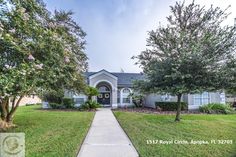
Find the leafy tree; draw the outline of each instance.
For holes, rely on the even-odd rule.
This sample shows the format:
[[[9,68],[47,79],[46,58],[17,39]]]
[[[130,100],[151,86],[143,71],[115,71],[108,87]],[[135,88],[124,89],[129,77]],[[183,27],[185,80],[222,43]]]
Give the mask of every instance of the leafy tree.
[[[82,74],[87,68],[87,56],[84,54],[85,34],[76,22],[71,18],[72,12],[57,11],[53,14],[46,10],[44,3],[39,0],[27,0],[23,1],[13,0],[4,0],[0,2],[0,85],[0,96],[1,116],[0,127],[4,128],[13,126],[12,119],[15,112],[18,107],[21,100],[24,96],[34,92],[43,91],[51,89],[55,90],[64,89],[70,89],[78,91],[84,90],[85,86]]]
[[[132,101],[136,107],[144,107],[144,101],[145,95],[139,92],[133,92],[128,96],[132,98]]]
[[[47,90],[43,91],[37,95],[39,96],[41,100],[51,103],[54,103],[61,104],[63,100],[64,94],[64,90],[62,89],[58,89],[60,90]]]
[[[227,93],[234,95],[236,94],[236,57],[232,57],[231,59],[227,61],[225,66],[222,69],[222,75],[224,75],[226,80],[224,81],[226,84],[226,89]]]
[[[228,62],[227,60],[225,67],[224,65],[222,69],[221,70],[221,76],[224,76],[224,80],[225,81],[221,82],[225,84],[225,87],[226,97],[230,97],[234,99],[234,101],[232,105],[235,107],[236,105],[235,99],[236,97],[236,57],[232,57]]]
[[[91,101],[92,101],[92,97],[95,96],[97,96],[99,93],[98,89],[90,86],[87,86],[86,90],[85,88],[85,93],[88,97],[88,100]]]
[[[176,2],[176,5],[170,7],[171,11],[171,15],[167,17],[167,25],[165,26],[161,25],[155,30],[150,31],[147,43],[148,48],[139,55],[135,57],[146,75],[147,79],[136,83],[136,87],[142,90],[161,94],[166,93],[177,96],[178,107],[175,121],[180,121],[181,101],[183,94],[199,93],[205,91],[211,91],[224,88],[224,84],[222,84],[224,77],[220,74],[221,69],[230,58],[232,58],[235,47],[235,28],[230,26],[223,26],[223,22],[228,17],[227,9],[223,10],[219,8],[213,8],[213,5],[208,9],[194,3],[194,0],[191,4],[187,5],[181,2]]]

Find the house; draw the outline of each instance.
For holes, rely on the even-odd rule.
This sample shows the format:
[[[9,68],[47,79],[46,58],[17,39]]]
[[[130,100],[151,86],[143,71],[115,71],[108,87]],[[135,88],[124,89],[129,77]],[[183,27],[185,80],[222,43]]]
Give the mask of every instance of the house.
[[[42,103],[42,101],[37,95],[33,94],[29,95],[28,95],[24,97],[23,97],[19,105],[22,106],[28,105],[31,104],[38,104]]]
[[[19,104],[19,106],[23,106],[27,105],[38,104],[42,103],[42,100],[35,94],[29,94],[31,95],[27,95],[22,98]],[[16,103],[18,101],[19,97],[17,97],[15,101]],[[12,103],[12,99],[11,98],[9,102]]]
[[[133,81],[137,80],[141,80],[145,78],[144,74],[140,73],[123,73],[109,72],[105,70],[103,70],[96,72],[86,72],[85,75],[86,81],[89,86],[96,87],[99,91],[99,95],[93,99],[104,106],[108,106],[113,108],[129,106],[133,105],[131,96],[129,98],[129,94],[133,92],[132,85]],[[189,94],[183,95],[182,101],[187,102],[189,109],[198,109],[200,105],[207,104],[212,102],[221,103],[225,103],[225,94],[216,92],[215,93],[211,92],[204,92],[200,94]],[[155,102],[162,101],[177,101],[177,97],[166,94],[167,95],[160,95],[151,93],[145,96],[145,106],[155,108]],[[85,102],[88,98],[83,94],[75,94],[69,91],[65,91],[65,96],[74,98],[77,106]]]
[[[236,107],[236,95],[234,94],[226,94],[226,103],[234,105],[232,106],[235,107]]]

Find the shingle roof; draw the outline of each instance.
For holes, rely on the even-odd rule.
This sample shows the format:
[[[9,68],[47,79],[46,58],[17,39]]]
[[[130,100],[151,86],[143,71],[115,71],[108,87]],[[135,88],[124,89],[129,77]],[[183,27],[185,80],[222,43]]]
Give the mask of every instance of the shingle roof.
[[[112,72],[108,72],[111,74],[117,77],[118,79],[118,86],[132,86],[133,81],[136,80],[143,80],[145,77],[145,75],[141,73],[124,73]],[[88,80],[88,77],[94,74],[99,73],[97,72],[85,72],[85,75]]]

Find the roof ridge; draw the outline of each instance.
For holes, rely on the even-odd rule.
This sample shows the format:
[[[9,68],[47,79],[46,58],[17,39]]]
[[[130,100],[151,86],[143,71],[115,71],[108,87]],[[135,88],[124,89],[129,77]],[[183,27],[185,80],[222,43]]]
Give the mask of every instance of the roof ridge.
[[[142,72],[138,73],[134,72],[110,72],[108,73],[112,73],[125,74],[144,74]],[[84,73],[97,73],[101,71],[96,72],[92,71],[87,71]],[[107,70],[107,72],[108,72],[108,71]]]

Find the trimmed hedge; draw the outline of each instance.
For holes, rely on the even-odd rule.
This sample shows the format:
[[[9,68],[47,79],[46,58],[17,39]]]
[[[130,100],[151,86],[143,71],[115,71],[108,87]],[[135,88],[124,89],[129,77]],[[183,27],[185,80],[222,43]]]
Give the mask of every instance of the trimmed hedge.
[[[56,103],[49,103],[49,106],[53,109],[62,109],[63,107],[63,105]]]
[[[158,107],[161,108],[162,111],[176,111],[177,109],[178,103],[176,102],[156,102],[155,105],[157,109]],[[188,106],[186,102],[181,102],[181,110],[188,110]]]

